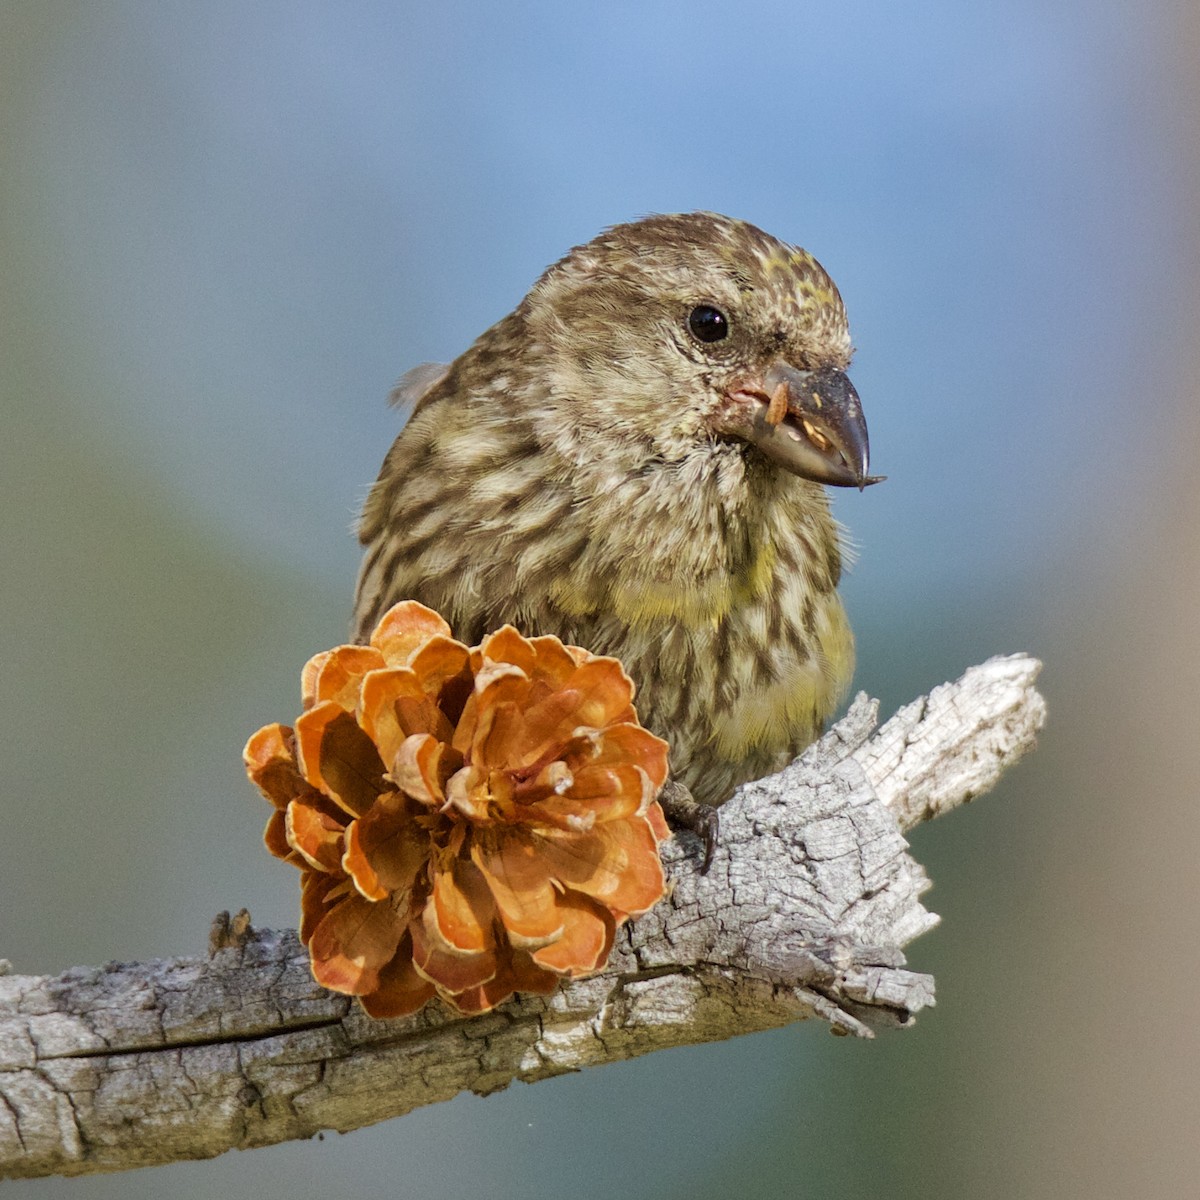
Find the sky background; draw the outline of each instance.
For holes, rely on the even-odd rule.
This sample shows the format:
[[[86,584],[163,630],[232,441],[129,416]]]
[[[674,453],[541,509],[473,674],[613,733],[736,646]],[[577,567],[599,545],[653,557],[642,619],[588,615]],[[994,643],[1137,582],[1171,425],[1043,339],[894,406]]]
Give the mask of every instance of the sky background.
[[[107,1178],[9,1185],[12,1197],[424,1195],[691,1197],[762,1196],[1088,1197],[1186,1195],[1200,1169],[1197,1009],[1200,818],[1189,761],[1200,738],[1196,444],[1200,345],[1200,18],[1190,4],[1156,0],[863,3],[347,4],[13,0],[0,4],[0,430],[0,952],[22,973],[201,951],[214,913],[248,905],[257,925],[295,924],[296,878],[260,847],[266,809],[241,775],[241,744],[258,725],[295,715],[300,665],[345,636],[358,553],[351,521],[399,425],[385,394],[412,364],[452,358],[517,302],[545,266],[607,225],[656,211],[712,209],[744,218],[813,252],[840,285],[858,349],[853,369],[883,486],[835,498],[859,555],[843,589],[859,641],[858,685],[894,707],[992,654],[1027,649],[1043,658],[1051,718],[1038,753],[985,801],[912,834],[944,924],[909,949],[912,966],[937,973],[939,1004],[912,1029],[859,1044],[806,1024],[439,1106],[354,1134]]]

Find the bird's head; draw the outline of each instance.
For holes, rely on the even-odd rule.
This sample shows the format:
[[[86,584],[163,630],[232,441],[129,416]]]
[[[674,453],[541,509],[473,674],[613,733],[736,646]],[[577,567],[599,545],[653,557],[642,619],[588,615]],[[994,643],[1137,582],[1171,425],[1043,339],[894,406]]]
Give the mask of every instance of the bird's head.
[[[844,306],[834,283],[811,254],[781,242],[748,223],[709,213],[655,216],[611,228],[548,269],[521,306],[527,333],[551,382],[553,418],[602,454],[619,445],[626,453],[676,462],[703,446],[751,447],[787,472],[825,484],[863,487],[871,483],[867,429],[857,393],[845,373],[852,352]]]

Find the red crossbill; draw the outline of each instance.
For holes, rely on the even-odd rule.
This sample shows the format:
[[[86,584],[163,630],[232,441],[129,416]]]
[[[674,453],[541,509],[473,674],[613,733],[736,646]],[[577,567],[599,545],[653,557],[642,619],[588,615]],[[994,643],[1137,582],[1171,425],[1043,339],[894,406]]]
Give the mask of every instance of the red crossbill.
[[[637,709],[644,724],[669,742],[672,777],[704,805],[720,805],[740,783],[779,769],[814,740],[845,694],[853,671],[853,640],[837,587],[844,557],[823,484],[861,487],[869,482],[867,430],[856,392],[845,374],[852,348],[843,303],[832,280],[811,255],[740,221],[709,213],[654,216],[610,229],[549,267],[522,302],[448,366],[417,368],[396,391],[413,409],[367,499],[359,533],[366,550],[358,585],[354,630],[361,641],[392,603],[411,597],[443,613],[459,638],[471,642],[509,621],[525,634],[547,634],[620,659],[637,686]]]

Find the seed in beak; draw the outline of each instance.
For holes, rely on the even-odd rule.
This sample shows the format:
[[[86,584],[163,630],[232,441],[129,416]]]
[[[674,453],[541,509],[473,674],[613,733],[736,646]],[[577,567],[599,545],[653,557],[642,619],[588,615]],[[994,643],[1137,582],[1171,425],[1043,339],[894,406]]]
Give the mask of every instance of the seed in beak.
[[[781,380],[770,396],[768,406],[763,418],[770,426],[778,426],[786,415],[788,394],[786,382]]]
[[[831,447],[829,439],[822,434],[811,422],[806,419],[802,418],[802,425],[806,435],[815,448],[823,453],[829,451]]]

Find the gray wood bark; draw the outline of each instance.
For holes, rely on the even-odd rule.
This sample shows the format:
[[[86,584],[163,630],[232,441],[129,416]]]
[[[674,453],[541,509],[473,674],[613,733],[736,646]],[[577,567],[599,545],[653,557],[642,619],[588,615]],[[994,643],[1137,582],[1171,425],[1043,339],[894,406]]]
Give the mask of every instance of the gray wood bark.
[[[934,999],[933,978],[907,969],[901,948],[938,922],[919,902],[929,880],[909,854],[901,831],[978,796],[1032,747],[1046,709],[1034,686],[1040,663],[1020,655],[991,660],[906,707],[874,734],[877,705],[861,694],[843,720],[787,770],[743,788],[720,812],[720,837],[710,872],[699,874],[696,839],[682,834],[664,847],[671,887],[668,898],[623,932],[606,970],[545,997],[521,997],[471,1020],[434,1003],[412,1018],[373,1022],[352,1001],[316,986],[294,932],[250,929],[246,915],[217,921],[210,956],[72,969],[56,977],[0,977],[0,1177],[74,1175],[198,1158],[377,1122],[469,1090],[479,1094],[673,1046],[720,1039],[818,1016],[837,1033],[870,1036],[877,1028],[905,1026]]]

